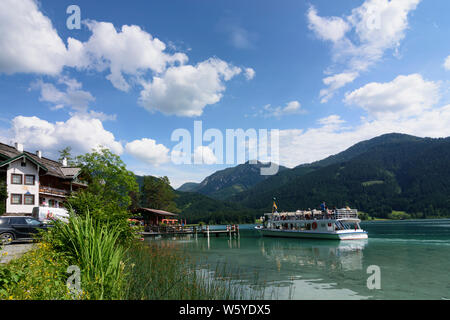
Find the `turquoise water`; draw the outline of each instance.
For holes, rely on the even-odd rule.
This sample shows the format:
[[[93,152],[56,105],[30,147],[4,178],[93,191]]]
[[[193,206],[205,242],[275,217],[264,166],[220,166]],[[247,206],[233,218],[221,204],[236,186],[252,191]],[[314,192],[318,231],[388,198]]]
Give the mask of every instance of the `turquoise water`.
[[[219,264],[235,275],[236,280],[244,287],[257,288],[264,287],[264,297],[270,299],[450,299],[450,220],[406,221],[361,222],[361,227],[369,232],[369,240],[341,241],[273,238],[261,237],[251,225],[241,226],[240,238],[231,238],[224,236],[207,238],[193,237],[154,240],[174,243],[199,263],[199,268],[215,270]],[[367,289],[368,276],[367,268],[372,265],[380,266],[381,289]]]

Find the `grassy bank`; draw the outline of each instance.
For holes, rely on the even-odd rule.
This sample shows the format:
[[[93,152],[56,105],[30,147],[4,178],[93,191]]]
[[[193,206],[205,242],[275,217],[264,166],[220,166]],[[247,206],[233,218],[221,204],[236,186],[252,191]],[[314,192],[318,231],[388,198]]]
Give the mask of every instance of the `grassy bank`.
[[[41,241],[35,249],[0,267],[0,299],[36,299],[40,300],[57,299],[212,299],[237,299],[241,297],[239,290],[235,289],[230,281],[213,281],[208,277],[196,271],[195,265],[181,252],[173,248],[162,248],[157,245],[147,245],[133,241],[122,242],[116,225],[101,224],[88,215],[84,217],[73,217],[68,224],[56,223],[54,227],[43,235]],[[66,284],[69,274],[67,268],[74,265],[80,268],[81,292],[70,292]]]

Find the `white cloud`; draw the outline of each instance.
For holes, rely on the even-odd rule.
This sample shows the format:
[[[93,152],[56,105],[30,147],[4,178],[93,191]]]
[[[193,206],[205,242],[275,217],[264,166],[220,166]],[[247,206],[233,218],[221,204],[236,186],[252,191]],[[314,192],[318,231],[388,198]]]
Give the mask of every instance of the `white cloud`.
[[[246,68],[245,71],[244,76],[245,74],[246,79],[249,80],[253,79],[255,75],[255,70],[251,68]]]
[[[338,115],[331,115],[329,116],[318,120],[318,123],[322,125],[324,127],[328,127],[342,125],[340,124],[345,123],[345,120],[342,120],[340,116]]]
[[[72,60],[67,64],[80,68],[96,68],[99,72],[107,69],[111,72],[107,77],[118,90],[129,91],[130,86],[124,75],[138,76],[149,70],[159,73],[163,72],[168,64],[179,63],[183,63],[187,61],[187,56],[183,53],[169,54],[165,52],[166,46],[163,42],[143,30],[139,26],[133,25],[124,25],[118,33],[112,23],[104,22],[89,21],[87,25],[92,34],[88,41],[83,43],[73,38],[68,40],[69,48],[69,52],[72,56]]]
[[[228,41],[234,48],[241,49],[250,49],[255,47],[255,43],[259,36],[256,33],[252,32],[241,26],[241,24],[236,18],[236,16],[228,16],[220,19],[216,25],[216,30],[226,35]]]
[[[106,114],[102,112],[98,112],[93,110],[90,110],[86,112],[82,112],[68,113],[72,116],[77,115],[90,118],[94,118],[99,120],[103,122],[106,121],[113,121],[117,120],[117,115],[115,114]]]
[[[65,77],[61,77],[58,81],[59,84],[64,84],[66,87],[65,91],[61,91],[54,86],[53,84],[44,82],[40,79],[32,84],[31,88],[40,90],[41,95],[39,99],[40,101],[49,102],[54,104],[53,109],[60,109],[67,106],[77,111],[87,111],[90,102],[95,101],[95,99],[88,91],[81,90],[82,86],[79,82],[74,79]]]
[[[243,71],[217,58],[211,58],[195,65],[187,65],[188,56],[181,52],[170,52],[165,43],[136,25],[124,25],[118,30],[109,22],[86,21],[85,24],[92,34],[86,42],[69,37],[66,46],[53,27],[50,19],[42,14],[34,0],[25,0],[21,1],[3,0],[0,4],[0,72],[11,74],[18,72],[59,75],[64,67],[71,67],[80,70],[91,70],[108,73],[106,77],[119,90],[128,91],[132,85],[142,86],[140,101],[145,108],[151,111],[158,110],[166,114],[173,114],[183,116],[196,116],[201,115],[205,106],[217,103],[226,89],[224,83]],[[41,91],[41,100],[53,103],[53,109],[60,109],[66,106],[76,109],[86,109],[89,102],[94,101],[89,92],[81,90],[81,86],[73,88],[77,83],[73,80],[73,84],[65,83],[68,87],[64,92],[52,84],[41,82],[37,84]],[[252,68],[246,68],[244,75],[249,81],[256,74]]]
[[[318,37],[324,40],[328,40],[334,42],[342,39],[348,30],[349,32],[350,26],[343,18],[337,17],[324,18],[317,15],[317,11],[314,7],[310,7],[307,14],[309,24],[308,27],[315,32]]]
[[[431,81],[424,80],[420,74],[412,74],[407,76],[400,75],[392,81],[387,83],[370,83],[350,93],[347,93],[344,101],[348,104],[354,104],[359,106],[367,111],[371,115],[378,118],[392,117],[393,118],[418,116],[423,112],[429,109],[439,101],[439,83]]]
[[[242,70],[216,58],[211,58],[194,66],[190,65],[175,66],[168,68],[166,72],[159,77],[155,76],[152,82],[143,82],[144,89],[141,92],[140,99],[140,103],[143,107],[152,112],[158,110],[165,114],[191,117],[196,116],[200,116],[206,106],[217,103],[222,97],[222,93],[225,89],[224,82],[229,80],[241,72]]]
[[[287,104],[282,111],[285,113],[294,113],[298,112],[301,106],[301,104],[297,101],[292,101],[288,103]]]
[[[342,120],[337,116],[335,116],[335,123],[332,125],[323,119],[319,121],[320,126],[316,128],[309,128],[305,130],[292,129],[286,130],[280,130],[280,148],[279,152],[281,165],[293,167],[303,163],[308,163],[323,159],[331,155],[336,154],[344,150],[361,141],[373,138],[380,135],[393,132],[400,133],[409,134],[422,137],[445,137],[450,136],[450,105],[425,111],[415,118],[363,120],[360,124],[353,127],[344,126]]]
[[[358,73],[354,72],[347,73],[343,72],[345,73],[335,74],[337,75],[327,77],[323,79],[323,83],[329,87],[320,91],[320,96],[322,97],[321,102],[324,103],[328,102],[329,99],[331,99],[335,92],[335,91],[349,83],[353,82],[358,76]]]
[[[339,88],[359,77],[360,72],[365,71],[380,60],[388,49],[397,49],[405,35],[405,31],[408,27],[408,14],[415,9],[421,0],[401,0],[397,1],[381,0],[366,0],[361,6],[353,9],[351,15],[344,18],[336,17],[319,17],[314,7],[310,9],[307,16],[310,27],[320,39],[333,41],[332,53],[334,62],[342,64],[345,70],[339,74],[353,75],[342,82],[333,81],[333,76],[327,77],[324,81],[328,81],[328,88],[321,91],[322,103],[327,102]]]
[[[144,138],[139,140],[135,140],[126,144],[125,148],[127,152],[136,158],[148,164],[156,166],[171,161],[168,155],[169,149],[162,144],[157,144],[155,140],[146,138]]]
[[[440,82],[426,81],[418,74],[399,76],[389,83],[370,83],[346,95],[345,102],[356,105],[367,111],[370,117],[362,117],[360,123],[351,125],[336,114],[317,120],[318,126],[301,130],[297,129],[279,130],[280,139],[279,146],[280,164],[290,167],[319,160],[342,151],[360,141],[370,139],[383,134],[396,132],[423,137],[445,137],[450,136],[450,105],[434,108],[440,97]]]
[[[444,66],[444,67],[446,70],[450,70],[450,56],[448,56],[445,61]]]
[[[235,47],[239,49],[246,49],[251,48],[253,47],[252,40],[250,39],[254,38],[254,35],[250,34],[247,30],[239,26],[230,26],[229,31],[230,38],[231,44]]]
[[[193,159],[193,163],[196,164],[205,164],[209,165],[217,163],[218,160],[214,154],[213,150],[207,146],[198,146],[194,151]]]
[[[59,73],[64,65],[67,51],[63,42],[52,25],[51,21],[41,13],[35,1],[31,0],[2,0],[0,3],[0,73],[37,73],[54,75]]]
[[[101,146],[108,147],[113,153],[120,154],[124,151],[120,142],[116,141],[114,135],[110,132],[104,129],[102,122],[98,119],[92,118],[84,115],[75,115],[64,122],[60,122],[52,123],[34,116],[33,117],[17,116],[12,120],[9,132],[9,141],[15,141],[23,143],[26,149],[31,150],[41,150],[45,153],[53,156],[57,156],[57,151],[67,146],[71,146],[74,153],[79,154],[89,152],[94,148]]]
[[[265,105],[265,106],[258,110],[259,111],[253,115],[255,116],[260,116],[265,118],[276,117],[274,118],[279,118],[286,115],[298,114],[304,112],[301,108],[301,105],[299,101],[293,100],[295,101],[288,102],[284,107],[280,106],[274,107],[269,104]]]

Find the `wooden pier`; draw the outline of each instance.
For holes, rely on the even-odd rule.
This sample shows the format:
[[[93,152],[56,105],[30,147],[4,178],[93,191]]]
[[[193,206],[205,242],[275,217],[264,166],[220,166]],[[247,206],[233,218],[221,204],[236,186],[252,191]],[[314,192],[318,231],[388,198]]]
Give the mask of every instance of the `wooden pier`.
[[[203,227],[184,227],[180,226],[176,227],[161,227],[155,226],[151,227],[149,231],[142,232],[141,235],[144,237],[160,236],[167,235],[202,235],[205,237],[209,237],[214,236],[218,237],[221,235],[227,235],[230,237],[235,236],[239,236],[239,225],[230,225],[225,227],[227,229],[213,229],[211,230],[209,226]]]

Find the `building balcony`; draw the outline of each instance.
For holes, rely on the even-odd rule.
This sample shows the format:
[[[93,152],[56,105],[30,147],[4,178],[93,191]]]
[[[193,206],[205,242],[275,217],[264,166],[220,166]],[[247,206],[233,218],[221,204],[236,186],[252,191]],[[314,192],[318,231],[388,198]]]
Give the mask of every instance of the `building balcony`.
[[[68,190],[61,189],[44,186],[39,186],[39,193],[49,195],[63,197],[65,197],[69,195],[70,191]]]

